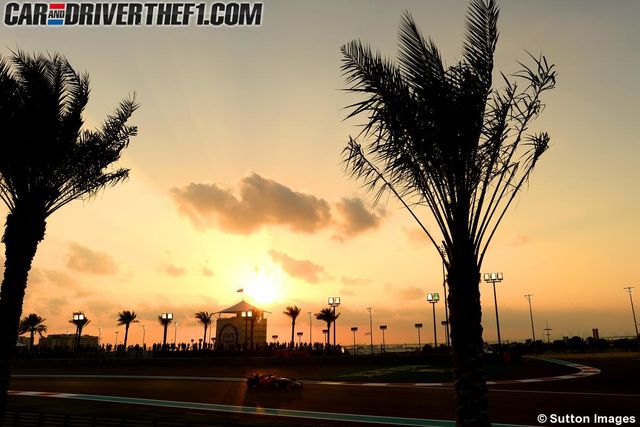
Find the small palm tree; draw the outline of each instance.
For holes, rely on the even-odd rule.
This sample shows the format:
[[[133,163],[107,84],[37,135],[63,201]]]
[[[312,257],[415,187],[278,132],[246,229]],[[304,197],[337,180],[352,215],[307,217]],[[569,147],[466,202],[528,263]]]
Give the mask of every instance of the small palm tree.
[[[162,349],[165,349],[166,347],[167,329],[170,324],[171,324],[173,319],[170,317],[163,317],[163,315],[158,315],[158,319],[160,323],[163,327],[164,328]]]
[[[47,332],[47,326],[43,324],[46,319],[34,313],[31,313],[22,319],[19,326],[18,333],[21,335],[29,332],[30,334],[29,350],[33,349],[35,334],[37,333],[40,337]]]
[[[118,322],[116,323],[120,326],[124,325],[125,327],[124,348],[126,351],[127,345],[128,335],[128,331],[131,323],[138,323],[137,316],[135,312],[126,310],[118,313],[117,318]]]
[[[299,315],[301,311],[301,308],[299,308],[295,305],[293,306],[287,306],[285,311],[283,311],[283,315],[284,314],[291,318],[292,323],[291,340],[291,347],[294,347],[294,342],[295,324],[296,320]]]
[[[207,331],[209,327],[212,323],[213,321],[213,317],[214,313],[210,313],[206,311],[202,311],[195,313],[195,317],[199,322],[203,324],[204,328],[203,348],[207,346]]]
[[[77,350],[78,348],[83,328],[90,323],[90,320],[86,317],[82,311],[78,312],[74,312],[72,318],[72,319],[68,321],[76,326],[76,336],[75,340],[74,349]]]
[[[5,245],[5,269],[0,294],[0,411],[5,409],[10,375],[9,366],[15,347],[29,271],[39,243],[44,239],[47,220],[49,216],[70,202],[77,199],[88,200],[101,190],[124,181],[128,176],[128,170],[112,167],[137,131],[137,127],[126,124],[138,106],[134,99],[128,99],[120,103],[114,114],[107,117],[100,128],[95,130],[83,130],[83,111],[89,100],[89,75],[77,73],[66,59],[59,55],[28,54],[17,50],[8,61],[0,57],[0,127],[2,134],[0,141],[0,200],[6,204],[8,211],[2,240]]]
[[[329,344],[329,339],[331,328],[331,324],[335,322],[340,315],[341,314],[335,314],[332,308],[325,308],[315,315],[317,320],[321,320],[326,322],[327,326],[327,344]]]

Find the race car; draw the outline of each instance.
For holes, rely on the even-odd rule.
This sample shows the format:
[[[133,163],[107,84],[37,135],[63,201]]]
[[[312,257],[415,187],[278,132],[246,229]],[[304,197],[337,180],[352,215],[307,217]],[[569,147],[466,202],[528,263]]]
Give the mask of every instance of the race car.
[[[277,377],[269,373],[260,375],[256,373],[247,378],[247,386],[250,388],[261,388],[284,389],[288,390],[302,387],[302,382],[295,379],[291,379],[282,377]]]

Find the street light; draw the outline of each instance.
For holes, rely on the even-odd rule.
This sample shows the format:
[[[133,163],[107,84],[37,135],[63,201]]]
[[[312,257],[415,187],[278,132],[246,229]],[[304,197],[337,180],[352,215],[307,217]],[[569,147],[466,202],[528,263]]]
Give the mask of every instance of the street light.
[[[494,299],[496,318],[498,343],[498,346],[501,347],[501,341],[499,320],[498,311],[496,292],[495,288],[495,284],[501,282],[503,279],[503,273],[499,272],[497,273],[494,272],[490,273],[484,273],[483,278],[486,283],[492,283],[493,287]]]
[[[177,330],[179,323],[177,320],[174,324],[174,344],[177,348]]]
[[[242,310],[241,315],[245,320],[245,325],[244,340],[245,348],[246,350],[247,340],[247,323],[248,319],[252,318],[253,314],[251,310],[247,311],[243,311]]]
[[[74,351],[78,351],[77,350],[79,346],[83,327],[90,322],[86,318],[83,312],[73,312],[71,323],[74,323],[76,326],[76,331],[74,347]]]
[[[313,345],[312,338],[312,312],[308,312],[309,320],[309,345],[311,346]]]
[[[636,334],[636,338],[640,345],[640,335],[638,332],[638,324],[636,318],[634,306],[632,296],[632,291],[635,287],[629,286],[624,288],[625,290],[629,295],[632,311],[634,321],[634,325]]]
[[[146,347],[145,336],[146,338],[146,325],[144,324],[142,324],[143,332],[143,349],[147,348]]]
[[[353,343],[354,355],[358,354],[357,353],[356,344],[356,333],[358,329],[358,327],[351,327],[351,331],[353,332]]]
[[[325,345],[328,346],[329,344],[328,329],[323,329],[322,331],[323,333]]]
[[[446,286],[447,282],[447,278],[445,268],[445,264],[446,248],[444,244],[437,247],[442,257],[443,284],[444,295],[445,317],[445,323],[442,323],[445,325],[446,339],[446,344],[448,348],[450,345],[450,341],[449,322],[448,315],[447,290]]]
[[[333,320],[334,325],[333,332],[334,337],[333,342],[334,348],[336,345],[336,321],[337,319],[335,315],[336,313],[336,307],[337,307],[341,304],[341,300],[339,296],[337,297],[328,297],[328,305],[333,308],[334,322]]]
[[[423,326],[423,324],[421,323],[417,323],[414,325],[417,330],[418,336],[418,346],[420,350],[421,348],[421,343],[420,330]]]
[[[162,313],[160,317],[164,328],[162,349],[164,350],[166,347],[166,341],[168,325],[173,322],[173,313],[167,312],[163,313]]]
[[[437,293],[427,293],[427,301],[432,304],[433,313],[434,341],[434,349],[437,349],[437,327],[436,322],[435,305],[439,302],[440,298],[439,293],[435,292]]]
[[[118,337],[119,331],[116,330],[115,333],[115,350],[117,350],[118,341]]]
[[[303,332],[299,331],[301,332],[297,332],[297,335],[299,339],[299,347],[301,344],[301,337],[303,336]]]
[[[272,338],[275,345],[277,338],[278,340],[278,335],[272,335]]]
[[[373,353],[373,343],[372,324],[372,307],[369,307],[365,309],[367,309],[369,313],[370,327],[370,331],[369,336],[370,334],[370,351],[372,355]]]
[[[382,342],[381,349],[384,354],[385,351],[385,332],[387,328],[387,325],[380,325],[380,329],[382,332]]]
[[[531,302],[533,294],[527,294],[523,296],[528,300],[528,302],[530,311],[530,315],[532,334],[532,344],[535,349],[535,341],[536,343],[535,333],[534,322],[532,312],[532,307]]]

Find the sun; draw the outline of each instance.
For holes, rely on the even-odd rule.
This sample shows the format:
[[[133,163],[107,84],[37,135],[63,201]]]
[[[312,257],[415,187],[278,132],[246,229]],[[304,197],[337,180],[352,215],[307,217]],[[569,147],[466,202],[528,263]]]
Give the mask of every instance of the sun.
[[[252,276],[248,284],[245,289],[246,294],[257,303],[262,304],[270,304],[277,300],[280,296],[280,291],[279,280],[275,275],[267,273],[263,271],[256,271]]]

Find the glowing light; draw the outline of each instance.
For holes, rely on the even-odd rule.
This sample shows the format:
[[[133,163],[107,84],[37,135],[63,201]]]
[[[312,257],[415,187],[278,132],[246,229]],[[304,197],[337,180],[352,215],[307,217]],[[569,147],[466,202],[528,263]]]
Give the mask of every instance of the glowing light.
[[[257,271],[250,279],[250,283],[248,283],[244,290],[247,295],[258,304],[269,304],[279,299],[281,291],[279,278],[272,274],[267,273],[263,271]]]

